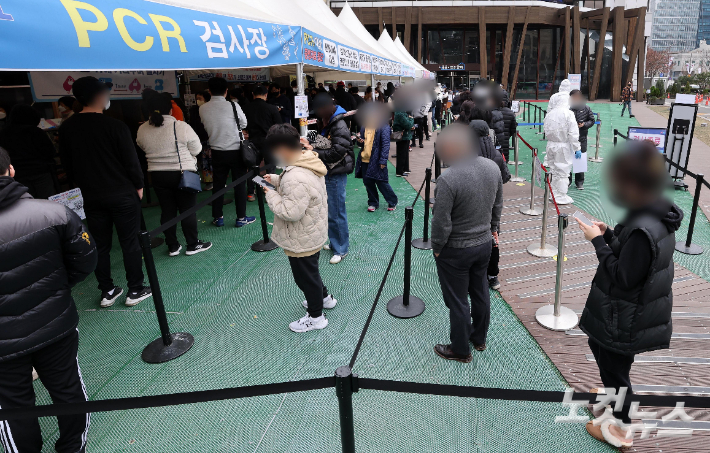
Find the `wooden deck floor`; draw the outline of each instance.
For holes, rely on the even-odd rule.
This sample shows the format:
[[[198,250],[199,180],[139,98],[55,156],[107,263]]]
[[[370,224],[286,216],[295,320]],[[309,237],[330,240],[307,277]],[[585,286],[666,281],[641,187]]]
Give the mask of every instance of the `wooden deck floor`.
[[[571,386],[580,391],[587,391],[591,388],[601,386],[598,369],[591,356],[586,337],[581,331],[553,332],[539,325],[535,319],[535,312],[540,307],[554,302],[556,262],[553,258],[536,258],[526,251],[528,244],[541,241],[541,216],[533,217],[520,214],[520,207],[529,205],[530,187],[527,181],[524,185],[509,183],[504,186],[504,205],[501,229],[500,293]],[[673,290],[674,297],[673,336],[670,349],[640,354],[632,367],[631,379],[634,386],[674,386],[697,387],[689,391],[710,391],[710,302],[710,283],[676,263]],[[581,313],[598,263],[593,247],[583,236],[575,222],[571,221],[566,233],[566,257],[562,290],[563,305]],[[647,452],[710,452],[710,423],[695,423],[695,427],[704,428],[687,438],[653,438],[638,440],[630,451]],[[430,165],[434,138],[422,149],[416,148],[410,154],[411,176],[407,179],[417,190],[423,180],[425,168]],[[547,243],[556,246],[558,233],[556,213],[550,216],[547,231]],[[687,410],[696,421],[710,421],[710,411]],[[672,362],[684,358],[706,359],[705,364]],[[570,214],[578,209],[573,206],[563,206],[560,212]],[[537,196],[537,205],[542,206],[542,195]],[[691,335],[678,334],[706,334],[693,339]],[[670,410],[661,408],[659,417]]]

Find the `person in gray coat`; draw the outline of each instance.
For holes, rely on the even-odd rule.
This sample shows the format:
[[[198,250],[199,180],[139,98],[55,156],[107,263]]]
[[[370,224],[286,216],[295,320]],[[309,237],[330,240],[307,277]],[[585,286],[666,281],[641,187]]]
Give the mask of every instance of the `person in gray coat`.
[[[433,212],[431,241],[444,301],[450,311],[450,344],[437,344],[434,349],[436,354],[445,359],[467,363],[472,360],[469,342],[479,351],[485,351],[487,332],[490,321],[490,301],[487,271],[493,243],[497,238],[503,204],[501,174],[495,162],[480,156],[478,135],[465,125],[452,124],[437,137],[437,150],[445,161],[450,163],[450,168],[438,178],[435,192],[436,202]]]

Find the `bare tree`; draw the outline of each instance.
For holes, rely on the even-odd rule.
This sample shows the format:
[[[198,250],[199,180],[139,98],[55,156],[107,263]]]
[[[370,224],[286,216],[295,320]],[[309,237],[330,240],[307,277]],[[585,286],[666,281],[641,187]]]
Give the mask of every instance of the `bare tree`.
[[[670,54],[668,50],[657,51],[648,46],[647,48],[645,73],[646,77],[654,77],[662,73],[667,75],[670,69]]]

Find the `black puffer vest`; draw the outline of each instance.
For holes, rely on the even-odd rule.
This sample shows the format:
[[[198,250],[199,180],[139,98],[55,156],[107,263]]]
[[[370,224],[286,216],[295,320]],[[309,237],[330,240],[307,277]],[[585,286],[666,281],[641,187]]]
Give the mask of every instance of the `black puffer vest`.
[[[614,256],[618,257],[627,240],[635,230],[640,230],[646,235],[651,245],[652,259],[647,278],[634,288],[623,289],[613,284],[607,270],[603,265],[598,267],[579,325],[581,329],[593,340],[606,349],[625,355],[631,355],[669,347],[672,330],[671,314],[672,308],[672,292],[671,288],[674,276],[674,267],[673,258],[676,226],[652,216],[643,216],[635,219],[633,224],[622,228],[610,244]],[[679,213],[682,220],[682,211],[673,206]]]

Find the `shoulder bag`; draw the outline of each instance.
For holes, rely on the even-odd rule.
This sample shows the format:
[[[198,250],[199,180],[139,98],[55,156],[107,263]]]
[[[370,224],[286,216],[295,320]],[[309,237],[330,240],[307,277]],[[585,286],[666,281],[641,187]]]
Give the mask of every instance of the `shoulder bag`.
[[[176,133],[176,122],[175,120],[173,129],[174,129],[175,146],[178,156],[179,166],[180,164],[181,178],[178,187],[181,190],[191,193],[198,193],[202,191],[200,178],[197,172],[189,171],[185,171],[182,169],[181,160],[179,152],[178,141]]]
[[[230,100],[238,129],[240,141],[240,148],[244,165],[249,168],[258,165],[261,160],[259,151],[251,141],[244,138],[240,122],[235,103]]]

